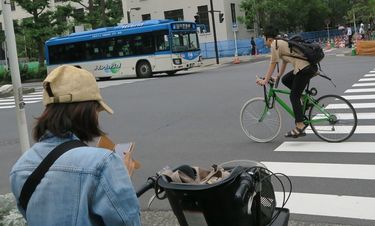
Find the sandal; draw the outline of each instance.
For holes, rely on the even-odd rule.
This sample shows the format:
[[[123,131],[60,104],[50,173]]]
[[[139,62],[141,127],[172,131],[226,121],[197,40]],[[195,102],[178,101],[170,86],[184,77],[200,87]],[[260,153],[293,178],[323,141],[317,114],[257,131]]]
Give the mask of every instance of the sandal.
[[[301,137],[306,135],[306,133],[304,131],[307,126],[306,125],[303,129],[299,129],[301,128],[296,127],[292,130],[285,134],[285,137],[291,137],[296,138]]]

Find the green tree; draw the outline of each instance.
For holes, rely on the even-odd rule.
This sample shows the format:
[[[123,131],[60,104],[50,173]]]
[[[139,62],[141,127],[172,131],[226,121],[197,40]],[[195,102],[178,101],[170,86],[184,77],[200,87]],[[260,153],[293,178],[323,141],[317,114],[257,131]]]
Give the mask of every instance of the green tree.
[[[256,22],[262,27],[269,24],[272,24],[276,26],[282,31],[286,32],[307,31],[324,29],[325,25],[324,21],[329,17],[330,10],[329,9],[327,0],[242,0],[240,7],[245,13],[245,17],[239,19],[249,27],[253,27],[253,23]]]
[[[71,0],[77,3],[84,7],[85,11],[84,16],[77,14],[72,15],[76,22],[76,24],[90,24],[93,29],[101,27],[112,26],[116,25],[120,22],[123,17],[122,4],[122,0],[88,0],[86,5],[83,0]]]
[[[62,6],[58,6],[52,11],[49,7],[49,1],[47,0],[29,1],[31,0],[16,0],[19,6],[20,6],[27,12],[32,16],[28,18],[22,19],[20,24],[20,28],[17,33],[24,36],[26,40],[33,40],[33,43],[28,43],[33,47],[34,43],[38,52],[38,60],[41,67],[43,67],[45,58],[44,53],[44,42],[48,39],[52,37],[60,34],[64,31],[69,30],[69,24],[66,19],[71,15],[73,9],[70,5]]]
[[[353,4],[351,9],[347,13],[346,19],[352,23],[354,22],[354,18],[353,13],[355,17],[357,23],[362,22],[368,24],[366,23],[373,25],[375,16],[375,0],[352,0],[351,3]]]

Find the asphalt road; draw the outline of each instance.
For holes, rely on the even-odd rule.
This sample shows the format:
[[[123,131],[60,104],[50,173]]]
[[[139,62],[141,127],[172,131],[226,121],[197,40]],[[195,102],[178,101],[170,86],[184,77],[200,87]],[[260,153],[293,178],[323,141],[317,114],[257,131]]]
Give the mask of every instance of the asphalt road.
[[[209,70],[178,74],[172,77],[161,77],[145,80],[116,80],[100,82],[104,98],[115,111],[113,117],[104,113],[100,117],[103,130],[116,142],[134,141],[136,145],[135,156],[142,164],[142,168],[135,172],[133,179],[135,187],[139,187],[149,176],[166,166],[175,167],[182,164],[187,164],[205,167],[236,159],[246,159],[272,163],[276,170],[282,169],[282,163],[302,163],[301,175],[291,170],[290,174],[293,184],[294,199],[290,204],[292,219],[307,222],[335,223],[350,225],[375,225],[375,212],[370,210],[375,203],[375,178],[364,174],[362,169],[373,170],[375,159],[374,152],[361,153],[361,149],[374,144],[358,142],[373,142],[375,131],[371,131],[354,135],[346,144],[357,142],[351,150],[344,150],[346,146],[325,146],[318,152],[301,152],[307,146],[320,141],[315,135],[308,135],[303,138],[286,140],[282,135],[292,128],[293,122],[283,112],[283,126],[280,136],[270,143],[255,143],[247,138],[240,127],[239,115],[242,105],[250,98],[262,95],[262,88],[255,85],[255,75],[264,75],[268,62],[258,62],[223,66]],[[374,57],[352,57],[331,55],[326,57],[322,64],[323,70],[333,78],[336,88],[327,80],[317,77],[312,80],[311,85],[317,87],[320,95],[331,93],[342,95],[371,95],[374,91],[362,93],[344,93],[354,85],[362,82],[357,82],[367,74],[374,70]],[[12,165],[20,154],[14,109],[0,109],[0,193],[9,192],[8,173]],[[33,121],[42,111],[42,103],[27,104],[26,110],[30,134]],[[375,110],[370,108],[356,110],[365,114],[363,119],[359,119],[359,126],[374,126],[375,122],[371,113]],[[274,151],[281,145],[286,145],[285,141],[296,141],[301,147],[300,151]],[[308,169],[314,168],[315,163],[327,170],[319,175],[308,175]],[[158,210],[169,209],[167,201],[158,201],[151,207]],[[362,99],[350,101],[356,103],[375,103],[374,99]],[[141,200],[143,208],[152,193],[147,193]],[[331,169],[343,169],[333,176]],[[333,152],[335,147],[339,147],[343,151]],[[347,175],[358,174],[358,178]]]

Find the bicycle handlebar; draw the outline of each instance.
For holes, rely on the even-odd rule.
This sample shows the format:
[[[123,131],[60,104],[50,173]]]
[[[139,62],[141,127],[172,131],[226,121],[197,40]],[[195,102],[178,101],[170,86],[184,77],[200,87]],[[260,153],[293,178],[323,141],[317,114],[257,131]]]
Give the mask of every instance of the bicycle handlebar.
[[[138,198],[143,195],[143,194],[149,190],[154,187],[156,180],[156,178],[152,177],[150,177],[145,184],[140,187],[142,188],[137,189],[136,194]]]
[[[252,177],[246,172],[245,172],[241,174],[240,179],[240,184],[235,194],[235,200],[241,203],[245,203],[247,201],[245,200],[248,193],[249,192],[253,192],[255,189],[254,181]]]
[[[278,76],[277,75],[276,80],[274,80],[271,78],[268,82],[268,84],[274,86],[272,87],[277,88],[280,80],[280,77]],[[260,79],[264,79],[264,77],[260,77]]]

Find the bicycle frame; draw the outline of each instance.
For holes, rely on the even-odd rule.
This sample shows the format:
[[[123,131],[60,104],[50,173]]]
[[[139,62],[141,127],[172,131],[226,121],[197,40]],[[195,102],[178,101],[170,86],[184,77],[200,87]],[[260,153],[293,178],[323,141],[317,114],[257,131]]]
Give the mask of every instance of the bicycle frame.
[[[266,114],[270,108],[271,110],[274,106],[274,102],[276,101],[292,118],[295,118],[295,115],[291,107],[276,94],[284,94],[289,96],[291,92],[289,91],[291,90],[279,89],[273,87],[277,87],[278,82],[277,80],[275,84],[271,83],[270,84],[270,88],[267,95],[266,87],[264,85],[264,96],[266,104],[262,116],[258,121],[262,121],[266,115]],[[311,96],[308,89],[308,85],[303,94],[302,93],[303,104],[302,108],[304,113],[308,109],[308,104],[312,104],[314,108],[318,109],[323,115],[325,117],[321,117],[313,119],[305,119],[304,122],[306,124],[316,123],[329,120],[331,119],[331,114],[325,110],[325,108],[319,105],[315,99],[311,97]]]

